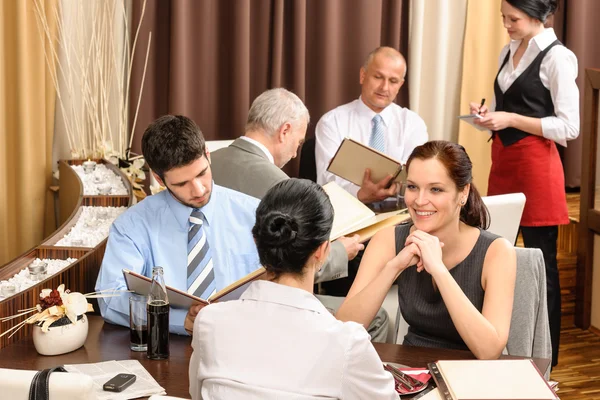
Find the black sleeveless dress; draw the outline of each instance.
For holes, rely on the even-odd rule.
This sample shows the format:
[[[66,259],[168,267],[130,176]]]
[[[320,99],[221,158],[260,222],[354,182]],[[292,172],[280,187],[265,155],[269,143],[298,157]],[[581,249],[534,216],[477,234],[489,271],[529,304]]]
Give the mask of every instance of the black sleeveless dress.
[[[397,280],[400,311],[409,326],[408,332],[404,339],[404,344],[416,346],[468,350],[466,345],[455,328],[441,295],[438,290],[434,288],[431,275],[424,271],[418,273],[415,267],[409,267],[401,273]],[[488,249],[491,244],[498,236],[484,230],[480,230],[480,234],[472,250],[465,259],[449,271],[452,276],[475,307],[481,312],[485,294],[481,284],[481,279],[484,260]],[[411,225],[398,225],[395,230],[396,250],[397,254],[403,249],[405,241],[410,232]]]

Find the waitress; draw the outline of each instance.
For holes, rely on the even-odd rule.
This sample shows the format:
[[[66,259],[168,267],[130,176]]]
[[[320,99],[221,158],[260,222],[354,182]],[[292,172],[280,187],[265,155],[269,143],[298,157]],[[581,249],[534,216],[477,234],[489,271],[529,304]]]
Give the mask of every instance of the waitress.
[[[555,12],[557,7],[557,0],[502,0],[501,6],[502,20],[512,41],[500,53],[498,73],[494,83],[495,111],[490,113],[485,106],[475,103],[470,103],[471,113],[478,113],[483,117],[478,124],[492,131],[492,165],[490,173],[488,195],[523,192],[527,198],[520,225],[525,247],[542,249],[546,266],[547,296],[553,358],[551,366],[557,365],[561,319],[561,299],[557,259],[557,247],[558,225],[569,223],[564,185],[564,172],[555,143],[566,146],[567,140],[575,139],[579,133],[579,93],[575,81],[578,69],[576,56],[559,42],[553,29],[544,27],[547,18]]]

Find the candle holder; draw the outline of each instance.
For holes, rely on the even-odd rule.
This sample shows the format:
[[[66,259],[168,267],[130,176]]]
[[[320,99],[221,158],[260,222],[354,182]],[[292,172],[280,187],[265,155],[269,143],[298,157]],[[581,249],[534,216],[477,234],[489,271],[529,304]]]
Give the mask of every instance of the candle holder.
[[[100,184],[104,182],[104,178],[100,175],[96,174],[93,177],[93,182],[96,184]]]
[[[98,208],[100,209],[96,210],[96,217],[99,219],[104,219],[108,218],[108,210],[107,210],[103,208]]]
[[[71,246],[76,247],[83,247],[84,244],[83,239],[72,239],[70,242]]]
[[[37,281],[44,280],[47,276],[47,263],[38,259],[33,260],[28,266],[29,273],[31,281]]]
[[[0,286],[0,292],[4,298],[6,298],[16,294],[16,284],[11,282],[3,282]]]
[[[96,168],[97,163],[94,161],[89,160],[83,162],[83,168],[85,173],[88,174],[94,172],[94,171]]]
[[[112,189],[113,188],[109,185],[98,185],[98,187],[97,188],[100,195],[109,195]]]

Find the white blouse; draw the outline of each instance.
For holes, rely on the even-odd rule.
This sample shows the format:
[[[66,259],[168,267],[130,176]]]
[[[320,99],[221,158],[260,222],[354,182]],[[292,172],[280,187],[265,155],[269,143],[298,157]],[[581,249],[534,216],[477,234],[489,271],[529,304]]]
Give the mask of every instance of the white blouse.
[[[572,140],[578,137],[580,128],[579,101],[579,91],[575,81],[578,74],[578,65],[576,55],[564,46],[559,45],[551,48],[542,61],[540,68],[540,78],[542,83],[550,92],[556,116],[549,116],[541,119],[543,137],[552,140],[565,147],[567,140]],[[531,64],[538,55],[542,51],[558,38],[552,28],[547,28],[541,33],[531,39],[518,65],[514,69],[513,56],[521,43],[521,40],[513,40],[501,51],[499,59],[499,69],[510,49],[509,59],[498,75],[498,84],[504,94],[510,86]]]
[[[265,281],[257,281],[252,283],[239,300],[213,304],[202,309],[195,321],[192,345],[194,350],[189,367],[191,399],[296,399],[300,400],[351,399],[398,399],[391,374],[384,370],[380,359],[370,341],[370,337],[362,325],[352,322],[340,322],[310,293],[304,290]]]

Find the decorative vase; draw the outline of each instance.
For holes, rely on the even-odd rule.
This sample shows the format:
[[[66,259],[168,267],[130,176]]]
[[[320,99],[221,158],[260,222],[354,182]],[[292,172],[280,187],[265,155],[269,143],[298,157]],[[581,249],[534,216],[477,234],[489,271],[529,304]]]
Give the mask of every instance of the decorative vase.
[[[88,331],[88,319],[84,314],[79,316],[75,324],[71,323],[69,319],[65,317],[55,322],[49,327],[47,332],[43,332],[40,326],[34,324],[33,331],[33,339],[34,345],[38,353],[42,355],[57,355],[67,353],[75,350],[81,347],[84,343],[87,337]]]

